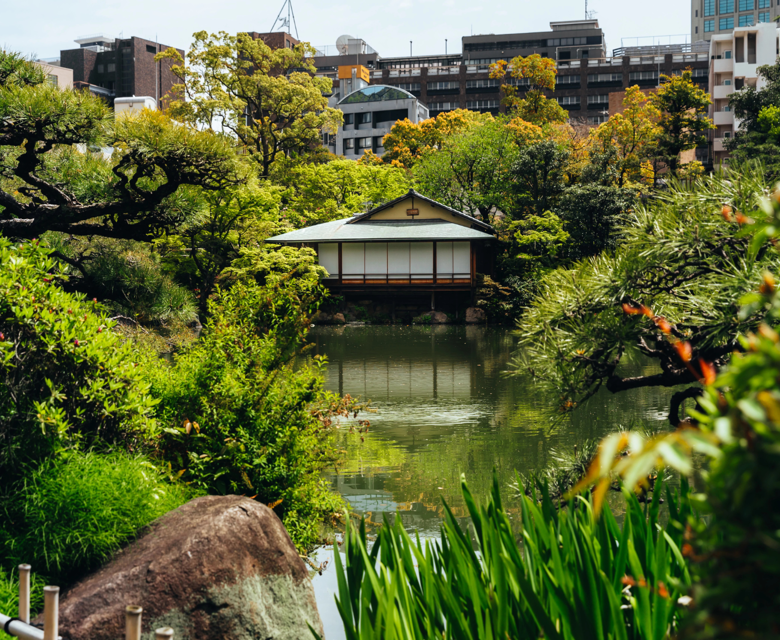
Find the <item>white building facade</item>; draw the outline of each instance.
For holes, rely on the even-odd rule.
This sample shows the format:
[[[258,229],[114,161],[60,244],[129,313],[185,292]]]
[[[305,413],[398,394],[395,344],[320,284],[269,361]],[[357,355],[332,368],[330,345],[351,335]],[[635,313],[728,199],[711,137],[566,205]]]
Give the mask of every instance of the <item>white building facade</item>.
[[[709,114],[717,128],[712,134],[714,163],[718,166],[728,155],[724,148],[724,141],[732,137],[740,124],[731,111],[729,105],[729,96],[734,92],[748,85],[760,90],[766,82],[759,75],[757,70],[760,66],[774,64],[778,56],[780,42],[778,38],[780,31],[775,23],[762,23],[755,25],[737,28],[730,33],[713,35],[710,44],[710,60],[709,85],[712,102]]]

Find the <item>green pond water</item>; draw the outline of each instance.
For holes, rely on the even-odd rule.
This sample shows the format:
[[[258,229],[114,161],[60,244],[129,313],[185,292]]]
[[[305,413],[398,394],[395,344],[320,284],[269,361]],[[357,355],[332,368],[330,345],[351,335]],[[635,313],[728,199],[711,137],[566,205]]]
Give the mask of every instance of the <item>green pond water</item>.
[[[505,376],[506,369],[517,345],[511,329],[468,326],[348,326],[314,328],[309,336],[316,354],[328,356],[326,385],[329,390],[371,401],[374,412],[360,416],[371,421],[368,434],[351,433],[348,424],[341,425],[340,444],[346,452],[346,464],[336,473],[327,474],[333,489],[343,495],[353,508],[375,522],[381,522],[384,514],[402,519],[406,527],[428,537],[438,536],[443,497],[458,517],[465,514],[460,492],[460,476],[464,473],[472,491],[480,497],[487,495],[495,468],[503,489],[515,478],[515,471],[527,472],[547,465],[552,450],[571,450],[588,438],[598,438],[621,427],[665,428],[671,389],[653,388],[639,389],[614,395],[603,390],[563,421],[552,422],[550,408],[555,406],[555,398],[544,393],[528,376]],[[328,640],[344,637],[333,601],[336,580],[331,567],[313,581]],[[625,373],[657,372],[651,363],[638,362],[626,366]],[[332,556],[332,549],[324,549],[316,555],[320,562]]]

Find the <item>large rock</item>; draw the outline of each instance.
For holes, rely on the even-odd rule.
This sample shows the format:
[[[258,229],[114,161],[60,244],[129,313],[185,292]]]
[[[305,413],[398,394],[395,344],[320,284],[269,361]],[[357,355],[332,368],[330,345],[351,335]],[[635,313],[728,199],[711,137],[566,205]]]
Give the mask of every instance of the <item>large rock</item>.
[[[430,311],[431,324],[446,324],[450,321],[448,316],[446,313],[439,311]]]
[[[480,308],[476,307],[470,307],[466,309],[465,323],[470,324],[475,324],[482,323],[486,321],[486,314],[484,310]]]
[[[154,629],[165,626],[174,627],[176,640],[267,640],[298,640],[312,637],[307,622],[322,635],[322,627],[307,570],[278,517],[267,507],[250,499],[237,496],[209,496],[196,499],[156,520],[141,537],[102,568],[67,591],[60,604],[60,633],[64,640],[115,640],[124,636],[124,608],[131,603],[143,607],[143,638],[152,639]]]

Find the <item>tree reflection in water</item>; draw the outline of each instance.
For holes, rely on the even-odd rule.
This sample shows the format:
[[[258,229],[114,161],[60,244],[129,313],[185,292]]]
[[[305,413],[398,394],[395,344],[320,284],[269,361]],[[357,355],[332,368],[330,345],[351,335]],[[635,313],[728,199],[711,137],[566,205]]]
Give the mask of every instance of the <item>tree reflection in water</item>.
[[[457,516],[464,512],[459,487],[460,473],[465,473],[474,494],[482,497],[488,493],[494,467],[503,486],[514,479],[515,470],[524,473],[547,464],[550,448],[570,449],[588,438],[595,438],[621,427],[665,428],[665,412],[673,389],[645,388],[613,395],[603,390],[567,419],[555,421],[549,412],[554,404],[529,377],[506,377],[503,372],[516,344],[510,328],[463,326],[349,326],[313,328],[310,338],[315,344],[314,352],[328,357],[326,388],[370,400],[378,412],[370,415],[371,427],[366,435],[342,433],[342,444],[347,452],[346,465],[330,477],[333,486],[360,512],[368,514],[373,522],[381,522],[382,514],[399,514],[408,528],[417,528],[421,535],[437,535],[442,511],[441,497],[445,498]],[[630,366],[638,371],[651,366],[639,362]]]

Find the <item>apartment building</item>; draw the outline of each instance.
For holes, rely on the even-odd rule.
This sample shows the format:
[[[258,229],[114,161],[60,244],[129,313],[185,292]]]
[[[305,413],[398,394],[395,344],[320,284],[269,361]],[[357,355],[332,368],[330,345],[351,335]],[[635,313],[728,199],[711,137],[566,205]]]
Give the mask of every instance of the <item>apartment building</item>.
[[[759,76],[757,70],[759,66],[774,64],[778,56],[779,38],[780,31],[775,23],[762,23],[757,25],[733,29],[730,33],[713,35],[710,44],[709,86],[713,101],[708,114],[718,129],[711,132],[712,138],[713,160],[716,165],[722,162],[729,156],[724,147],[724,141],[733,136],[740,124],[731,111],[729,105],[729,95],[748,85],[760,90],[766,82]]]
[[[79,48],[60,51],[59,65],[73,71],[73,82],[75,87],[85,88],[113,103],[114,98],[141,96],[153,97],[158,108],[163,108],[163,99],[179,81],[171,72],[172,60],[155,62],[154,58],[158,53],[167,50],[170,46],[136,37],[116,39],[100,35],[76,39]],[[185,51],[177,49],[183,57]]]
[[[729,34],[736,28],[742,28],[772,22],[780,15],[780,0],[691,0],[691,36],[692,42],[703,40],[711,41],[714,35]]]

